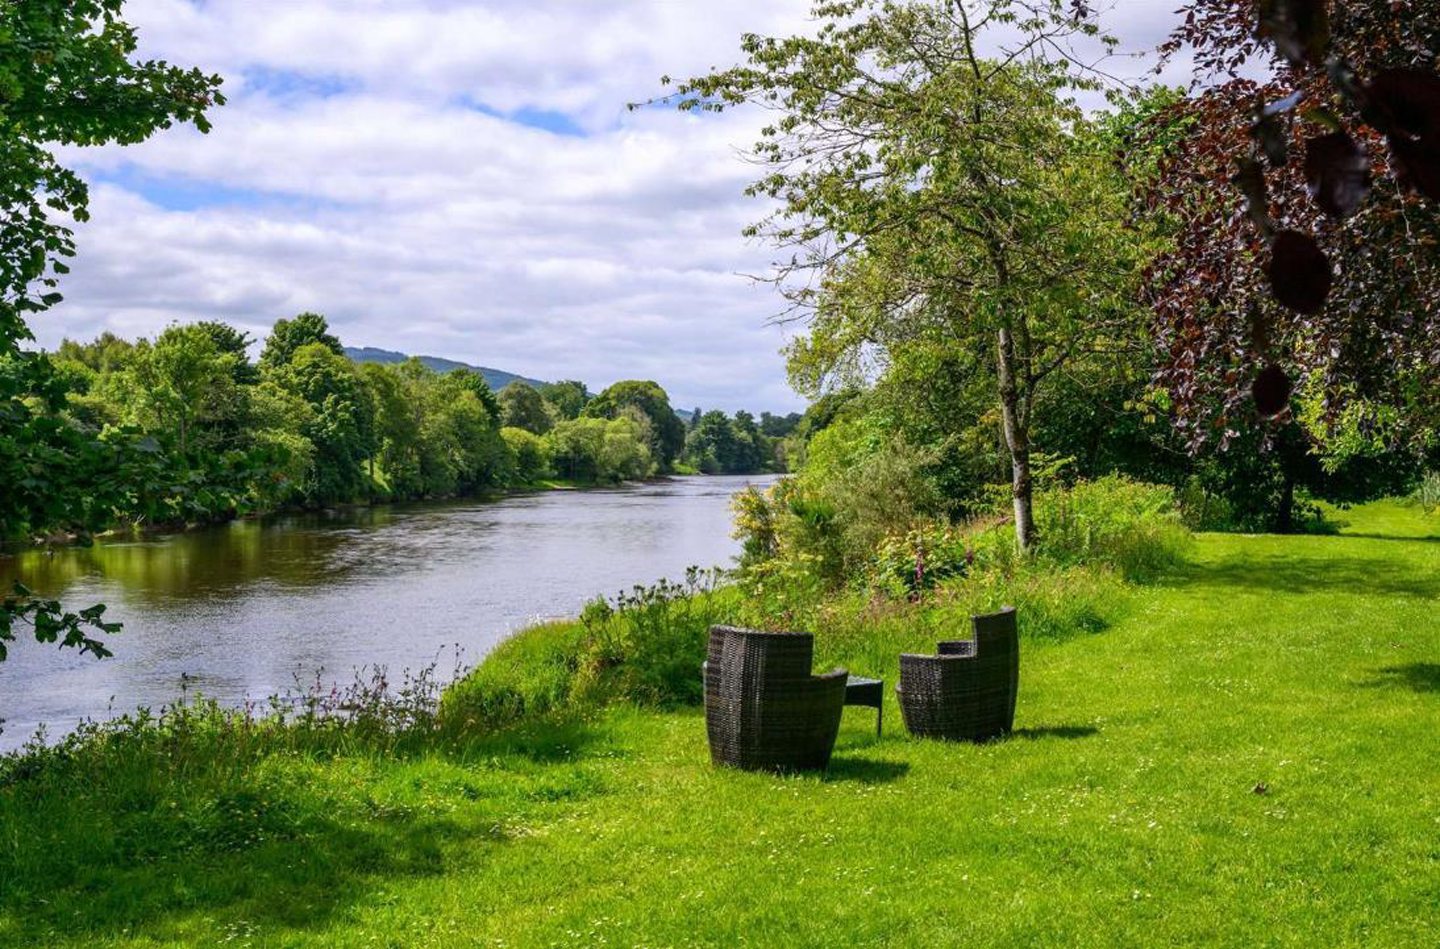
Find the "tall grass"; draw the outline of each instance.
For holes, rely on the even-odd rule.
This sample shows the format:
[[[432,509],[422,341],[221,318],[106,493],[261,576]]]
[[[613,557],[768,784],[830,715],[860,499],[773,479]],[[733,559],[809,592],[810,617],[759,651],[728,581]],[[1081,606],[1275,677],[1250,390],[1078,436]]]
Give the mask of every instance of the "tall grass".
[[[1427,514],[1432,514],[1440,509],[1440,472],[1429,472],[1424,477],[1416,489],[1413,496]]]
[[[1041,527],[1041,553],[1061,564],[1087,564],[1114,568],[1127,580],[1137,582],[1149,581],[1183,561],[1192,539],[1181,518],[1174,491],[1170,487],[1133,481],[1116,474],[1093,480],[1081,481],[1072,486],[1040,492],[1036,499],[1036,518]]]
[[[600,598],[587,605],[578,621],[554,623],[528,629],[507,640],[476,668],[445,691],[440,714],[447,727],[494,729],[530,717],[624,701],[659,708],[699,703],[701,696],[699,669],[705,655],[706,632],[712,624],[730,621],[734,617],[735,592],[718,587],[718,574],[690,568],[683,583],[663,581],[649,587],[639,585],[610,599]]]

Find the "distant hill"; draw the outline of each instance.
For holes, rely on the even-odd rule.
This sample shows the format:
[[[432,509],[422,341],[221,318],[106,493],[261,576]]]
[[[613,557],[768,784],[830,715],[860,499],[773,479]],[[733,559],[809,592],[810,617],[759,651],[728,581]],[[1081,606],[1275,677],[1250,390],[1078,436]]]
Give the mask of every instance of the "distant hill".
[[[497,391],[514,381],[521,381],[535,387],[546,385],[543,381],[492,368],[476,366],[440,357],[422,356],[417,357],[423,364],[434,371],[443,373],[458,369],[467,369],[480,373],[492,390]],[[403,362],[411,357],[403,353],[370,347],[344,347],[344,354],[353,361],[359,363],[371,362],[385,364],[394,364]],[[676,415],[688,423],[694,414],[692,410],[675,408]]]
[[[497,391],[513,381],[522,381],[537,387],[544,384],[542,381],[487,367],[469,365],[465,363],[438,357],[422,355],[418,357],[421,363],[434,371],[443,373],[459,369],[467,369],[480,373],[492,390]],[[358,363],[370,363],[393,364],[403,362],[411,357],[403,353],[370,347],[344,347],[345,356]]]

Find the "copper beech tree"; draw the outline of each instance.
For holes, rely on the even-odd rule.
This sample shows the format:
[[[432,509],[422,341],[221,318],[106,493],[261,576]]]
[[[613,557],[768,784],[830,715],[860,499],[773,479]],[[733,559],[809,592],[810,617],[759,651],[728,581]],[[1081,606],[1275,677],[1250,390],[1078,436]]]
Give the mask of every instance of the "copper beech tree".
[[[1256,415],[1285,423],[1299,414],[1322,441],[1340,431],[1390,449],[1432,437],[1440,385],[1440,224],[1440,79],[1435,64],[1440,42],[1440,5],[1388,0],[1332,4],[1320,0],[1193,0],[1182,9],[1183,22],[1162,49],[1167,58],[1188,50],[1197,65],[1193,93],[1165,117],[1188,131],[1146,193],[1150,206],[1175,224],[1175,246],[1153,263],[1146,286],[1164,362],[1158,377],[1193,448],[1227,446]]]

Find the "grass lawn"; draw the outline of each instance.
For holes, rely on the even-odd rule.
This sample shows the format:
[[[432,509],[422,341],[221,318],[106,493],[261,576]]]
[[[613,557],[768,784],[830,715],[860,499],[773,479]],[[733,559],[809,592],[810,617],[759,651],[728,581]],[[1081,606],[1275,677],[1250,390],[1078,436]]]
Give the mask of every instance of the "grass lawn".
[[[1440,946],[1440,520],[1388,502],[1348,511],[1339,537],[1200,536],[1188,566],[1162,583],[1134,588],[1119,620],[1104,632],[1055,643],[1024,642],[1016,735],[983,747],[908,740],[891,695],[883,740],[874,739],[873,711],[849,708],[832,768],[825,777],[780,777],[713,770],[708,764],[702,714],[613,710],[592,721],[536,726],[454,754],[406,758],[274,756],[234,777],[232,791],[198,800],[183,773],[167,782],[103,780],[66,801],[29,799],[0,787],[0,942],[16,945],[495,946],[597,945],[1232,946]],[[106,806],[104,840],[81,839],[51,813]],[[80,851],[61,879],[42,855],[66,847]]]

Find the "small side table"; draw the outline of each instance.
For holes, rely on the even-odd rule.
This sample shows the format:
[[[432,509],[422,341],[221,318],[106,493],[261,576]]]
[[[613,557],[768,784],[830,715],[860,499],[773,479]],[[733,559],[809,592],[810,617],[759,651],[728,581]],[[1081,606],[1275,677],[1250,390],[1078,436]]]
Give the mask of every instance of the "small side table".
[[[883,679],[869,678],[850,675],[847,680],[844,705],[871,707],[877,709],[877,737],[881,737],[883,718]]]

